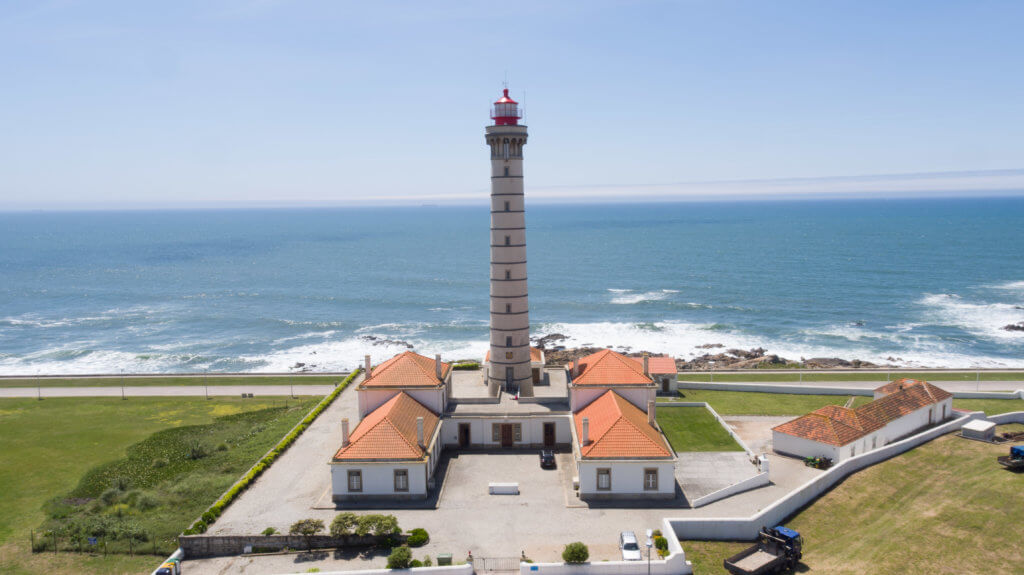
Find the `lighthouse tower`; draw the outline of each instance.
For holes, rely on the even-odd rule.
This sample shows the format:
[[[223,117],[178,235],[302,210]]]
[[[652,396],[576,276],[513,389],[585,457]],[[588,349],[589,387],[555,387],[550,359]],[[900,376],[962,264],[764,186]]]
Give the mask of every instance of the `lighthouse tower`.
[[[500,388],[529,397],[533,395],[530,352],[528,298],[522,150],[527,140],[527,127],[519,124],[521,113],[516,102],[510,98],[506,87],[502,97],[494,103],[491,113],[493,124],[486,127],[486,141],[490,149],[491,163],[490,296],[490,364],[487,382],[493,396]]]

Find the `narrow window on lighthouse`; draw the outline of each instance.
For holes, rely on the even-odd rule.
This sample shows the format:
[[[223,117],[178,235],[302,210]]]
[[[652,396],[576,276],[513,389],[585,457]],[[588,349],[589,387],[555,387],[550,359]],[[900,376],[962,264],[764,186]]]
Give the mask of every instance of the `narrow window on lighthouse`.
[[[505,243],[506,246],[510,245],[510,236],[506,235],[504,239]]]
[[[512,337],[510,336],[506,336],[506,347],[512,347]]]
[[[506,313],[511,313],[511,306],[510,304],[506,304]]]
[[[507,280],[511,279],[511,272],[510,270],[506,270],[505,273],[505,279]]]
[[[508,212],[509,210],[510,212],[510,202],[506,201],[504,203],[504,211]]]
[[[509,143],[506,139],[503,143],[503,147],[504,159],[508,160],[509,156]]]
[[[509,167],[505,166],[507,167],[504,167],[504,176],[509,176]]]

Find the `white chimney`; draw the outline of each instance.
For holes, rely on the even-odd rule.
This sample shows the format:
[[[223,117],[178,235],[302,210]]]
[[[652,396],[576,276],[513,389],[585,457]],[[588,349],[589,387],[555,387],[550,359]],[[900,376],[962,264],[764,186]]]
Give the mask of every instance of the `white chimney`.
[[[648,402],[648,407],[647,411],[648,417],[648,423],[653,427],[655,426],[656,416],[656,402],[652,400]]]
[[[582,445],[590,445],[589,430],[589,417],[583,417],[581,424],[581,441]]]
[[[579,377],[582,371],[582,366],[581,359],[583,358],[578,358],[575,360],[574,369],[574,377]]]
[[[643,355],[643,375],[650,377],[649,364],[649,358],[648,353],[645,352]]]
[[[342,447],[345,447],[349,445],[349,418],[343,418],[341,422],[342,438]]]
[[[364,355],[365,371],[365,378],[370,378],[372,370],[371,357],[370,355]]]
[[[417,443],[421,448],[425,448],[424,437],[424,417],[417,417]]]
[[[435,372],[437,379],[441,381],[443,372],[442,368],[441,355],[436,353],[435,358]]]

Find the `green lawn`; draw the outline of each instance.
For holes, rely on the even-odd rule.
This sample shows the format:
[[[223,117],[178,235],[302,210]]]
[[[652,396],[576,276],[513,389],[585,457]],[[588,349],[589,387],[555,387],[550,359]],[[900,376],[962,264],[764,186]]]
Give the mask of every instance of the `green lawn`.
[[[742,449],[708,410],[702,407],[667,407],[663,406],[657,410],[657,421],[673,448],[677,452],[714,451],[742,451]]]
[[[816,370],[804,370],[799,373],[779,373],[770,371],[762,373],[736,372],[681,372],[677,378],[682,381],[707,382],[711,381],[720,382],[794,382],[865,381],[888,381],[904,377],[924,380],[932,382],[951,381],[975,381],[979,372],[971,371],[917,372],[909,371],[873,372],[853,371],[837,372],[824,372]],[[981,372],[981,380],[986,381],[1024,381],[1024,372]]]
[[[167,386],[238,385],[306,385],[310,384],[335,385],[345,378],[341,375],[317,375],[295,374],[291,375],[262,376],[258,375],[216,376],[204,377],[200,375],[178,376],[164,376],[124,377],[123,382],[125,386]],[[116,376],[112,377],[53,377],[31,378],[0,378],[0,387],[100,387],[107,386],[117,387],[122,386],[122,378]]]
[[[27,399],[0,399],[0,433],[4,447],[0,452],[0,552],[3,573],[31,573],[50,572],[135,573],[152,570],[155,557],[132,558],[119,556],[97,559],[74,555],[30,554],[28,532],[41,526],[47,518],[44,507],[50,500],[74,491],[91,470],[112,465],[124,458],[129,447],[149,438],[154,433],[174,427],[211,424],[218,417],[287,405],[295,414],[281,426],[284,431],[268,430],[266,443],[268,448],[318,400],[314,398],[295,400],[284,398],[249,399],[233,398],[133,398],[127,401],[114,398],[55,398],[42,401]],[[190,511],[181,515],[192,514],[172,528],[181,530],[199,511]],[[223,484],[230,485],[241,472],[223,473]],[[213,501],[217,494],[194,503],[200,510]],[[250,453],[260,451],[258,447],[247,448]]]
[[[806,414],[827,404],[844,405],[850,397],[846,395],[816,395],[782,394],[759,392],[746,392],[707,390],[679,389],[679,401],[707,402],[721,415],[768,415],[777,416]],[[854,407],[871,401],[871,396],[854,396]]]
[[[1013,400],[989,399],[954,399],[953,404],[954,408],[959,409],[975,411],[982,411],[989,415],[993,415],[1016,411],[1024,411],[1024,400],[1019,399]]]
[[[912,573],[916,574],[1019,573],[1024,560],[1019,512],[1024,474],[1008,472],[995,463],[995,457],[1007,453],[1008,447],[961,439],[949,434],[893,459],[856,473],[785,523],[805,536],[804,564],[811,573]],[[745,547],[748,543],[683,541],[683,546],[698,575],[725,573],[721,560]],[[1024,431],[1023,425],[1000,426],[999,431]]]

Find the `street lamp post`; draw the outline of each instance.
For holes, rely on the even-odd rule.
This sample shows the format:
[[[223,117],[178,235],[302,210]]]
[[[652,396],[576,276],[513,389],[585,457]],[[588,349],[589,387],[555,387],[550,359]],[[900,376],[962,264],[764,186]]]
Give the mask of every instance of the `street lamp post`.
[[[125,393],[125,389],[124,378],[123,368],[121,368],[120,371],[120,379],[122,391],[122,400],[126,399]]]
[[[648,575],[650,575],[651,565],[651,556],[653,543],[652,536],[652,530],[648,529],[647,532],[647,538],[645,543],[647,548],[648,562]]]
[[[41,393],[41,383],[40,378],[39,371],[37,368],[37,396],[38,400],[42,400]]]

